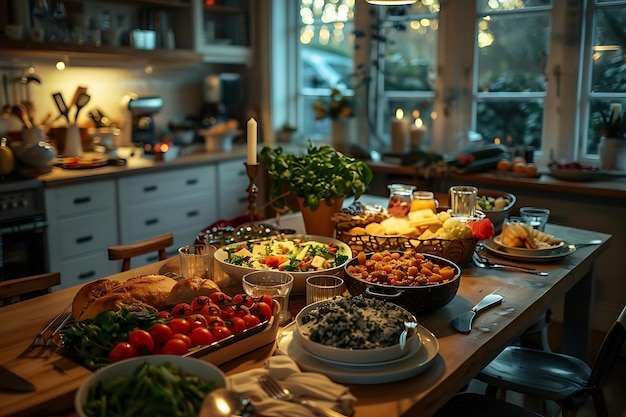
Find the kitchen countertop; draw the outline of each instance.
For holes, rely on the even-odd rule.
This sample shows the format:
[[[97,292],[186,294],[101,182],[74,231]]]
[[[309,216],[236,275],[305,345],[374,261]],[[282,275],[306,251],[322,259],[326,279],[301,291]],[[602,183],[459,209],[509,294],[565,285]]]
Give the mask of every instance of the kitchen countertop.
[[[547,170],[540,172],[538,177],[523,177],[508,175],[494,171],[478,173],[465,174],[432,170],[428,174],[435,184],[443,182],[460,182],[472,184],[481,184],[500,187],[526,189],[548,192],[566,193],[614,199],[626,199],[626,172],[611,172],[604,177],[590,181],[566,181],[552,177]],[[395,165],[382,162],[369,161],[368,164],[375,173],[391,174],[422,177],[426,174],[423,170],[414,167]]]
[[[73,169],[69,169],[58,167],[53,167],[51,172],[39,176],[37,179],[44,182],[46,187],[62,186],[67,185],[120,177],[140,174],[158,171],[161,172],[170,169],[179,169],[182,167],[191,167],[228,160],[246,158],[246,147],[234,147],[232,152],[202,152],[176,158],[169,161],[155,161],[152,157],[144,156],[127,158],[125,166],[115,166],[109,165],[95,168]]]

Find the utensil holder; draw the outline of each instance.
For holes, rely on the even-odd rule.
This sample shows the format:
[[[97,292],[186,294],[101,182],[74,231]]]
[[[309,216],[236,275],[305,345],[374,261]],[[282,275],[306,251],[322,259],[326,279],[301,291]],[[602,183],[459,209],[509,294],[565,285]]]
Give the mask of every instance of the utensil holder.
[[[63,153],[63,156],[81,156],[83,153],[82,143],[79,129],[77,125],[72,124],[67,127],[65,141],[65,145]]]

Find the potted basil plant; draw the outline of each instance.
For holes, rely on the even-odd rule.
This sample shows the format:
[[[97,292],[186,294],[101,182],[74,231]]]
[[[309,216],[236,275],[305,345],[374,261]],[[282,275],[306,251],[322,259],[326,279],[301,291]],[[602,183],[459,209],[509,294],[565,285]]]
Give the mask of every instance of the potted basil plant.
[[[357,199],[366,192],[367,185],[373,180],[373,173],[367,164],[354,158],[347,156],[327,145],[313,146],[309,140],[307,151],[304,155],[296,155],[289,153],[285,153],[282,147],[275,147],[264,146],[260,154],[260,159],[273,181],[269,194],[269,200],[273,202],[274,207],[283,208],[286,204],[285,198],[290,194],[296,195],[306,221],[307,233],[314,234],[307,223],[306,213],[311,212],[321,212],[320,217],[327,217],[330,223],[330,214],[341,209],[341,205],[345,197],[352,195]],[[331,236],[335,226],[331,223],[332,229],[321,232],[326,236]]]

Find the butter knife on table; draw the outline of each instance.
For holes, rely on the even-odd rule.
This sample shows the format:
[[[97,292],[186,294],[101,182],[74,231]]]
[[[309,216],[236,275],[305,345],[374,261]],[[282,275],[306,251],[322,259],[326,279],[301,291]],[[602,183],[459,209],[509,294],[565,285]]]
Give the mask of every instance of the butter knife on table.
[[[3,366],[0,366],[0,389],[23,392],[31,392],[36,391],[36,387],[31,383],[27,380],[16,374],[10,370]]]
[[[490,294],[485,297],[469,311],[452,320],[451,323],[455,330],[462,333],[470,333],[472,328],[472,322],[475,316],[480,312],[487,308],[501,303],[503,296],[496,294]]]

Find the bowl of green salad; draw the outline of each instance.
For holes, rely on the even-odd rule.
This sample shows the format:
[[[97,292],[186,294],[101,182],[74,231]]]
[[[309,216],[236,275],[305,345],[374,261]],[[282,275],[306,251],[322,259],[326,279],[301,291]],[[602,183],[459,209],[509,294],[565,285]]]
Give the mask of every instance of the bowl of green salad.
[[[486,217],[490,219],[494,226],[495,232],[497,234],[501,231],[505,220],[508,218],[510,210],[516,204],[516,198],[514,194],[502,191],[489,189],[479,189],[477,195],[477,206],[476,208],[484,213]]]
[[[239,280],[247,273],[259,270],[279,270],[291,273],[294,277],[292,294],[301,294],[305,292],[306,284],[306,278],[313,275],[332,275],[343,276],[343,268],[352,257],[352,250],[346,243],[336,239],[322,236],[297,234],[291,234],[259,239],[255,239],[223,246],[215,251],[214,258],[223,271],[232,279]]]
[[[215,365],[195,358],[172,355],[143,355],[117,362],[95,371],[79,388],[74,399],[75,410],[79,417],[85,417],[125,415],[143,416],[162,415],[180,415],[181,407],[184,407],[184,415],[198,415],[207,394],[217,388],[229,388],[225,374]]]

